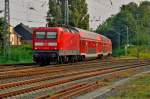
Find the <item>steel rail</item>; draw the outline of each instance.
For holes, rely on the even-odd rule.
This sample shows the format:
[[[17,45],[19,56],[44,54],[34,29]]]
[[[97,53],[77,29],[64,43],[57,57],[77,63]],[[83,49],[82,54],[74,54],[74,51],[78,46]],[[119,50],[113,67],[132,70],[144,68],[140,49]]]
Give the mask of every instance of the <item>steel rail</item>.
[[[93,71],[80,74],[72,76],[73,77],[66,77],[57,81],[47,84],[42,84],[44,85],[29,88],[15,91],[13,92],[2,94],[0,94],[0,97],[3,98],[15,95],[21,94],[28,93],[32,91],[38,90],[43,88],[47,88],[58,85],[66,83],[77,80],[87,78],[96,76],[105,74],[114,72],[123,70],[128,69],[139,67],[143,67],[144,66],[149,65],[149,62],[143,63],[145,62],[141,63],[139,66],[138,63],[134,65],[132,63],[132,66],[128,65],[128,67],[121,67],[123,66],[114,69],[110,69],[97,71]]]
[[[103,70],[107,69],[118,68],[118,66],[115,66],[107,67],[104,65],[100,67],[96,66],[88,66],[85,68],[81,67],[81,68],[75,69],[79,72],[74,71],[76,70],[71,68],[71,70],[67,71],[66,69],[64,72],[63,71],[61,75],[54,75],[46,77],[44,77],[36,79],[21,81],[17,82],[13,82],[0,85],[0,89],[3,89],[12,87],[24,85],[33,83],[46,80],[51,79],[58,78],[66,76],[70,76],[75,75],[81,73],[92,71]],[[82,70],[81,72],[81,69],[85,69],[87,70]],[[136,64],[138,63],[133,63],[133,65]],[[125,66],[125,64],[121,65],[124,66]],[[93,68],[95,69],[90,69]],[[77,70],[79,69],[80,71]],[[128,65],[127,63],[126,65]],[[121,66],[120,64],[119,66]],[[89,69],[86,69],[87,68]]]
[[[45,67],[33,68],[35,67],[24,69],[26,70],[22,69],[24,70],[15,71],[1,72],[0,73],[0,79],[7,78],[16,77],[20,77],[34,75],[47,73],[56,72],[54,71],[59,72],[59,70],[59,68],[61,72],[62,71],[65,70],[62,68],[66,67],[67,68],[75,66],[75,67],[78,66],[83,65],[81,66],[89,65],[87,62],[86,64],[82,64],[78,65],[79,64],[68,66],[68,65],[57,67]],[[108,62],[113,63],[122,62],[120,61],[116,60],[118,61],[114,61],[110,62],[110,61]],[[91,65],[100,64],[98,63],[92,63],[94,64],[89,64]],[[130,61],[134,61],[136,60],[132,60]],[[106,63],[102,63],[103,65]],[[60,69],[61,67],[62,69]],[[57,68],[58,70],[56,70]],[[28,73],[29,72],[31,73]]]
[[[70,99],[74,96],[78,96],[84,93],[86,93],[90,91],[92,91],[104,85],[105,85],[104,80],[98,80],[96,81],[88,83],[90,82],[84,82],[78,83],[74,85],[70,86],[67,88],[63,90],[57,92],[51,95],[47,95],[38,97],[35,98],[37,99],[61,99],[59,98],[64,99]],[[123,72],[128,70],[132,70],[130,69],[134,70],[141,67],[137,66],[135,68],[131,67],[133,68],[120,69],[122,70],[110,73],[112,74],[112,75],[117,72]],[[143,66],[145,66],[144,63]]]

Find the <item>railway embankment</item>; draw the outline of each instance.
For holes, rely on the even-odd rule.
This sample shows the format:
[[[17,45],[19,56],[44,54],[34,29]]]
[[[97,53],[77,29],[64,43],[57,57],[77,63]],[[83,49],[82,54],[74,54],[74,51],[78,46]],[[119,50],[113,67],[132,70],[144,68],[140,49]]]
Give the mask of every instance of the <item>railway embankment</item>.
[[[148,59],[141,60],[131,59],[108,59],[106,60],[97,60],[82,62],[77,63],[73,64],[63,64],[44,66],[38,66],[34,65],[30,66],[22,66],[18,67],[14,66],[1,66],[0,73],[0,99],[2,98],[29,99],[47,99],[45,98],[56,99],[62,98],[66,99],[75,98],[79,96],[81,96],[87,93],[93,92],[98,89],[103,87],[106,86],[112,85],[112,82],[115,82],[132,76],[148,70],[150,69],[150,60]]]
[[[141,99],[149,99],[150,93],[149,94],[150,88],[150,68],[146,68],[144,71],[128,77],[120,79],[121,80],[115,80],[117,81],[110,82],[108,86],[105,86],[94,91],[83,95],[75,98],[76,99],[136,99],[134,98]]]

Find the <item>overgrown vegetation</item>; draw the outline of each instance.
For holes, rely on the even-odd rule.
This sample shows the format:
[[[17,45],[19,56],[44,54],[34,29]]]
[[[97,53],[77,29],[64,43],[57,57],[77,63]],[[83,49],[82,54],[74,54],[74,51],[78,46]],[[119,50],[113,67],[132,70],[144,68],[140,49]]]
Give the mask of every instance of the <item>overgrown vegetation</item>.
[[[123,86],[121,86],[118,88],[117,89],[118,94],[116,96],[108,98],[109,99],[149,99],[150,97],[150,73],[146,74],[145,74],[139,77],[135,80],[130,81],[130,82]]]
[[[4,19],[0,18],[0,53],[2,51],[3,39],[3,33],[2,35],[3,29],[3,20]]]
[[[4,57],[3,50],[3,39],[4,41],[3,37],[4,39],[3,30],[3,25],[4,21],[3,23],[3,18],[0,18],[0,64],[3,64],[8,63],[6,64],[11,63],[21,63],[28,62],[32,62],[32,50],[31,45],[27,45],[15,46],[11,46],[11,53],[10,57]]]
[[[134,50],[137,48],[138,45],[142,49],[138,51],[142,52],[148,49],[147,54],[150,53],[150,48],[149,50],[150,42],[150,2],[146,1],[143,2],[140,2],[142,3],[138,6],[135,2],[134,4],[133,2],[127,5],[123,5],[121,8],[121,11],[116,15],[111,16],[110,18],[105,21],[101,26],[100,24],[96,31],[97,32],[107,36],[112,40],[114,52],[119,52],[117,53],[118,54],[114,53],[115,56],[120,55],[124,55],[124,50],[125,46],[129,46],[129,52],[134,52],[129,54],[131,55],[136,53],[135,52]],[[120,48],[122,49],[118,50],[118,49],[120,45]],[[142,48],[144,46],[145,49]],[[129,38],[129,40],[126,39]],[[120,37],[120,41],[119,39]]]
[[[0,54],[0,64],[9,63],[19,63],[32,62],[32,50],[31,45],[22,45],[18,46],[12,46],[11,50],[11,54],[10,57],[4,57],[2,51]]]
[[[143,45],[141,46],[132,46],[128,47],[127,56],[127,57],[131,57],[135,58],[138,57],[138,52],[139,54],[139,58],[150,58],[150,49],[146,44],[145,46]],[[113,49],[113,56],[125,56],[126,55],[125,48],[123,47],[119,48],[121,49],[117,48]],[[138,49],[140,50],[137,50]]]
[[[69,25],[85,29],[87,29],[88,31],[89,27],[89,18],[88,9],[87,5],[86,0],[68,0],[69,2]],[[65,15],[64,16],[65,12],[65,6],[64,8],[65,3],[65,0],[49,0],[49,6],[48,17],[50,13],[52,16],[53,18],[54,16],[54,22],[57,24],[64,23],[64,19]]]

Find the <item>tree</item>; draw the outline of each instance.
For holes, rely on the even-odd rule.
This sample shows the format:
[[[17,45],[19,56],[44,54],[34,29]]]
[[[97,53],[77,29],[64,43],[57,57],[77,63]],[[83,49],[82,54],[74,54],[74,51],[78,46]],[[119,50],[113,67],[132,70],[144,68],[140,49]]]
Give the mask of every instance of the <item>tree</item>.
[[[96,32],[101,33],[101,32],[105,35],[111,38],[114,46],[113,46],[114,48],[118,47],[117,41],[118,37],[116,34],[116,32],[120,33],[121,34],[120,39],[121,37],[121,43],[122,47],[126,45],[127,43],[127,29],[128,27],[129,38],[130,44],[135,45],[141,45],[148,44],[148,43],[150,40],[150,2],[146,1],[144,2],[142,2],[139,6],[135,3],[129,3],[128,5],[124,5],[121,7],[121,11],[117,14],[113,16],[112,16],[108,19],[101,25],[100,24],[96,31]]]
[[[60,23],[63,17],[62,15],[61,4],[58,4],[61,2],[57,0],[49,0],[49,10],[47,14],[48,14],[48,21],[51,23]],[[53,17],[52,21],[50,18],[52,18]]]
[[[3,41],[3,18],[0,18],[0,51],[2,49]]]
[[[70,8],[70,22],[71,20],[70,24],[73,26],[74,26],[85,29],[89,29],[89,17],[87,5],[86,0],[70,0],[71,7]]]
[[[87,5],[86,0],[69,0],[69,25],[85,29],[89,29],[89,17]],[[49,8],[48,15],[50,14],[54,17],[55,21],[53,21],[59,24],[60,23],[64,23],[64,17],[65,9],[64,4],[65,6],[64,2],[65,3],[64,1],[66,0],[49,0]]]

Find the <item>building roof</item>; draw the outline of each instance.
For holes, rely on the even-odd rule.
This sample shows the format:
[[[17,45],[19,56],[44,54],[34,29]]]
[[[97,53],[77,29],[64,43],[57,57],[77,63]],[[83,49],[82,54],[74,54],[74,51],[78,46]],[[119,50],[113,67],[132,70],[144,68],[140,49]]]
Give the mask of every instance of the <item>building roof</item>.
[[[22,40],[32,40],[32,29],[27,26],[25,26],[25,25],[21,23],[17,25],[14,29],[16,33],[20,36],[21,36]]]

